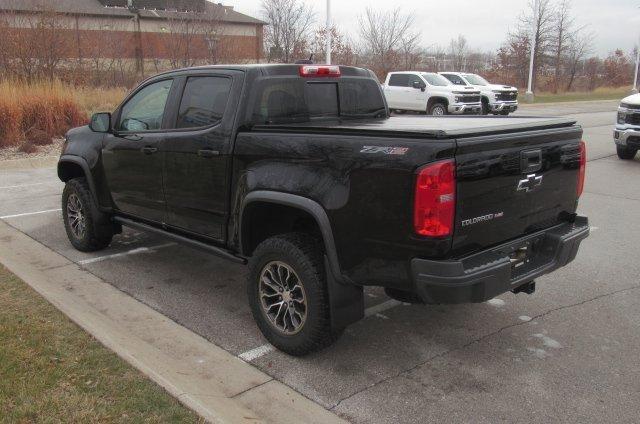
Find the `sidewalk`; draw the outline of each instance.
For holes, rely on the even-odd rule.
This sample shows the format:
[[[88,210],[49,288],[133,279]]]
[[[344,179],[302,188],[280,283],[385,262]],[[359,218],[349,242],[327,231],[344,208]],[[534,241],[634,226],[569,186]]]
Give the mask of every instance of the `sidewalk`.
[[[217,423],[260,422],[289,423],[344,423],[340,418],[283,384],[122,292],[0,220],[0,262],[107,347],[111,349],[208,421]]]

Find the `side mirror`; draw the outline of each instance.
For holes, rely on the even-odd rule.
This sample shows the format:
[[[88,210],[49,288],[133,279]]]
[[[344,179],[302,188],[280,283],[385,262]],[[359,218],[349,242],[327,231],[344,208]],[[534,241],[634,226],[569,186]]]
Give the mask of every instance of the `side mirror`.
[[[418,81],[413,81],[412,85],[414,89],[420,89],[421,91],[425,91],[426,84],[425,86],[424,82]]]
[[[105,112],[97,113],[92,115],[91,120],[89,126],[92,131],[100,133],[106,133],[110,132],[111,128],[111,113]]]

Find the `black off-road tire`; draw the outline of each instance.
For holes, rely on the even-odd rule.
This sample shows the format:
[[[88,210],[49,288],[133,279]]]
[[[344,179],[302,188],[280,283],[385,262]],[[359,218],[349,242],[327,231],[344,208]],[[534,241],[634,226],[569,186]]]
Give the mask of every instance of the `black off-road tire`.
[[[622,146],[616,145],[617,154],[620,159],[625,160],[630,160],[634,159],[636,155],[638,150],[636,149]]]
[[[321,241],[306,233],[289,233],[272,237],[262,242],[255,250],[249,262],[250,269],[247,286],[249,304],[254,318],[263,335],[273,346],[290,355],[301,356],[320,350],[332,344],[340,336],[341,331],[332,331],[330,323],[330,312]],[[296,334],[284,334],[267,316],[260,297],[260,278],[266,266],[275,262],[283,263],[293,269],[304,289],[306,304],[306,318]]]
[[[481,104],[481,115],[488,115],[490,111],[489,108],[489,103],[487,99],[485,98],[483,98]]]
[[[429,109],[428,114],[431,115],[436,116],[441,116],[448,115],[448,110],[447,106],[443,103],[434,103]],[[442,114],[435,115],[437,114],[435,112],[439,109],[437,108],[441,108],[442,112]]]
[[[101,250],[109,246],[112,240],[115,230],[109,216],[99,211],[95,203],[88,184],[84,177],[67,180],[62,196],[62,211],[65,228],[69,240],[75,249],[84,252],[91,252]],[[80,234],[76,234],[73,229],[69,217],[71,212],[69,208],[69,200],[74,197],[77,198],[82,209],[84,224],[84,231]]]

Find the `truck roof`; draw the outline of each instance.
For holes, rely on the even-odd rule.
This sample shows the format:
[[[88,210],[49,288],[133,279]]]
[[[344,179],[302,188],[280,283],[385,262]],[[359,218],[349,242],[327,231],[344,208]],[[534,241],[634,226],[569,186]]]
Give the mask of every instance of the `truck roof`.
[[[346,133],[357,135],[379,135],[412,138],[429,138],[446,139],[490,135],[547,129],[572,127],[576,124],[575,120],[564,118],[538,117],[506,117],[464,116],[440,116],[436,117],[424,116],[422,117],[391,117],[387,119],[357,120],[337,120],[315,121],[294,124],[262,125],[253,126],[255,130],[294,132],[303,130],[307,132],[318,133],[329,133],[333,132]]]
[[[155,75],[149,78],[155,78],[159,76],[165,76],[175,74],[182,74],[186,73],[220,69],[227,70],[236,70],[241,71],[260,70],[265,75],[276,75],[283,76],[288,75],[295,76],[299,75],[299,70],[301,66],[324,66],[321,64],[308,65],[304,64],[221,64],[219,65],[207,65],[182,68],[168,71]],[[342,76],[371,77],[372,72],[364,68],[336,65],[340,67]]]

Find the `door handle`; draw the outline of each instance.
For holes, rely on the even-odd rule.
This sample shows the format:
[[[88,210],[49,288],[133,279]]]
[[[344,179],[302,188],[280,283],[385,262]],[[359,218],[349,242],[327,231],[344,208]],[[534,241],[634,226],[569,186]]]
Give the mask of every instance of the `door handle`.
[[[154,147],[146,146],[142,148],[141,149],[141,150],[144,154],[149,155],[157,152],[158,150],[158,148]]]
[[[219,156],[221,152],[213,150],[209,149],[202,149],[197,151],[198,156],[205,158],[209,158],[217,156]]]

